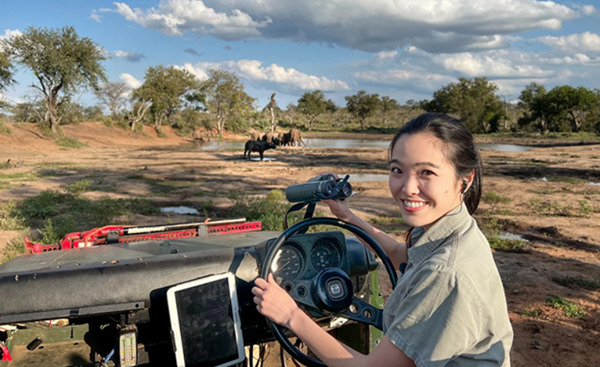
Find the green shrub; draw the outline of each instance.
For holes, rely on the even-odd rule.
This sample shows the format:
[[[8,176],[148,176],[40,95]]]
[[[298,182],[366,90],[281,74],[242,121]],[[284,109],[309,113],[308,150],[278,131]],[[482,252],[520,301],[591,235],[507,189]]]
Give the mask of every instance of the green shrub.
[[[83,143],[74,138],[66,137],[67,136],[63,136],[56,139],[56,141],[57,145],[68,148],[81,148],[86,146],[87,145]]]
[[[497,210],[497,206],[500,204],[506,204],[510,202],[510,199],[494,192],[487,192],[481,197],[482,201],[490,205],[491,207],[491,212],[495,213]]]
[[[525,241],[518,239],[512,239],[502,238],[497,235],[487,238],[491,248],[499,251],[508,252],[519,252],[517,253],[528,252],[524,247]]]
[[[84,192],[88,191],[89,186],[94,182],[91,180],[85,179],[83,180],[77,181],[69,185],[66,189],[67,192],[72,194],[76,196]]]
[[[24,229],[23,220],[18,214],[16,210],[16,203],[13,201],[6,202],[0,203],[0,229],[5,230],[17,230]]]
[[[539,317],[541,314],[541,310],[538,308],[531,308],[533,309],[528,309],[524,310],[521,314],[522,316],[531,317]]]
[[[10,241],[2,250],[0,256],[0,264],[11,259],[21,255],[25,252],[24,234]]]
[[[94,201],[71,193],[48,190],[42,192],[36,196],[23,200],[14,210],[14,216],[21,218],[25,226],[33,228],[45,227],[45,233],[54,239],[59,239],[67,233],[85,230],[110,224],[119,216],[136,214],[153,215],[157,214],[161,211],[149,201],[141,199],[103,199]]]
[[[11,134],[11,130],[4,122],[0,122],[0,134],[8,135]]]
[[[587,313],[580,306],[573,302],[567,300],[561,297],[553,295],[551,295],[547,298],[546,303],[554,308],[558,309],[562,309],[567,317],[578,318],[586,317]]]
[[[584,217],[588,217],[592,215],[594,213],[594,209],[590,203],[586,200],[580,200],[578,201],[579,205],[579,211],[580,215]]]
[[[276,190],[272,190],[267,194],[266,199],[267,201],[272,202],[278,202],[284,199],[285,197],[285,193],[284,195],[283,191],[275,189]]]
[[[600,289],[600,281],[591,279],[587,279],[582,277],[560,276],[556,276],[551,278],[556,283],[566,287],[573,288],[581,288],[589,290],[593,290]]]
[[[261,221],[263,230],[283,231],[283,221],[286,213],[292,205],[279,201],[269,200],[268,198],[256,197],[250,197],[241,192],[231,192],[228,197],[233,200],[234,204],[229,213],[234,217],[244,217],[250,221]],[[303,218],[301,211],[297,211],[290,214],[288,218],[288,224],[290,225]],[[271,194],[272,199],[279,194]]]

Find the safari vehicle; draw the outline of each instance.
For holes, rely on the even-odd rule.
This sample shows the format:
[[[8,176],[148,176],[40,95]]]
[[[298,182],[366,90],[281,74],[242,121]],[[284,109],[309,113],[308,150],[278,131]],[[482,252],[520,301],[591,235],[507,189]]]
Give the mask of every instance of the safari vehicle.
[[[323,366],[322,362],[300,349],[287,330],[270,322],[257,312],[251,293],[254,278],[273,272],[279,283],[315,320],[349,344],[366,352],[371,344],[370,326],[382,329],[382,305],[370,304],[370,275],[382,262],[394,285],[396,275],[390,262],[376,242],[359,228],[333,218],[310,218],[308,210],[306,218],[281,232],[262,231],[259,222],[194,223],[137,227],[107,227],[65,236],[59,244],[50,246],[29,243],[32,254],[23,255],[0,266],[0,343],[3,347],[1,367],[34,366],[255,366],[254,346],[275,341],[296,360],[307,366]],[[308,232],[316,224],[329,230]],[[368,243],[381,260],[365,247],[360,241]]]

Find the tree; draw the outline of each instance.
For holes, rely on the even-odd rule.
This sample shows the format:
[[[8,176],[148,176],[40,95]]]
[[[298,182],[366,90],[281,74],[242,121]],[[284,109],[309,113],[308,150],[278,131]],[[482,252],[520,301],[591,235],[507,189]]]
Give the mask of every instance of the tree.
[[[544,87],[535,83],[531,83],[520,93],[520,106],[525,109],[525,113],[519,120],[519,125],[524,126],[535,124],[541,131],[564,132],[572,131],[576,132],[583,129],[591,131],[600,113],[600,97],[597,92],[581,87],[576,88],[568,85],[558,86],[547,92]]]
[[[534,82],[532,82],[523,89],[519,97],[519,106],[525,110],[524,114],[518,120],[518,124],[521,126],[525,126],[535,124],[539,127],[541,131],[546,131],[548,128],[548,124],[545,107],[545,99],[547,93],[545,87]]]
[[[133,132],[135,131],[137,124],[143,121],[146,113],[150,106],[149,103],[134,99],[132,102],[131,111],[127,112],[127,117],[129,121],[131,130]]]
[[[495,93],[497,86],[483,77],[478,77],[472,80],[464,78],[460,78],[458,83],[450,83],[434,93],[433,99],[424,106],[427,111],[434,112],[438,112],[457,115],[473,133],[485,133],[498,131],[501,125],[501,121],[505,116],[505,112],[501,100]]]
[[[277,104],[275,98],[276,93],[273,93],[270,98],[270,101],[266,108],[269,110],[271,117],[271,132],[275,132],[275,109],[277,108]]]
[[[12,69],[12,65],[10,61],[4,53],[0,52],[0,91],[2,91],[8,86],[14,82]],[[4,103],[1,99],[0,102],[0,108],[2,108]]]
[[[216,117],[218,132],[221,136],[229,120],[235,118],[239,118],[246,115],[252,111],[255,99],[247,95],[244,90],[244,86],[235,74],[221,69],[212,69],[208,71],[209,78],[202,83],[202,90],[205,96],[204,104],[207,110]]]
[[[313,123],[317,116],[328,111],[333,112],[337,109],[335,105],[331,100],[326,100],[324,94],[320,90],[316,90],[312,92],[305,92],[298,101],[296,109],[299,112],[305,115],[309,118],[308,125],[308,131],[312,131],[312,127]]]
[[[568,85],[554,87],[546,96],[546,103],[548,108],[549,122],[558,130],[563,122],[568,122],[570,126],[570,130],[574,132],[580,131],[583,125],[588,122],[587,118],[598,110],[600,101],[595,92],[583,87],[576,88]]]
[[[4,47],[9,57],[18,63],[32,70],[37,80],[37,84],[31,85],[43,94],[46,110],[45,121],[50,124],[53,133],[57,134],[57,127],[62,119],[59,112],[61,104],[66,103],[73,94],[81,87],[91,87],[96,90],[99,82],[107,80],[101,62],[105,59],[102,48],[87,37],[80,38],[72,27],[63,27],[61,30],[29,27],[24,34],[11,37],[3,42]]]
[[[381,108],[383,116],[383,122],[384,126],[387,125],[387,120],[389,113],[398,110],[399,106],[398,102],[394,99],[387,96],[383,96],[382,98],[381,96]],[[414,100],[410,100],[406,103],[408,104],[408,102],[412,101],[411,105],[410,106],[414,105]]]
[[[117,120],[119,117],[123,108],[129,99],[128,96],[129,89],[125,83],[121,82],[108,82],[103,84],[102,84],[96,92],[97,97],[103,105],[107,107],[111,111],[111,115],[113,119]]]
[[[365,126],[364,126],[366,118],[374,114],[380,106],[380,100],[378,94],[367,94],[367,92],[361,89],[357,94],[350,96],[345,97],[346,102],[346,106],[349,112],[354,116],[359,118],[360,122],[361,130],[365,130]]]
[[[186,95],[195,92],[199,87],[199,83],[192,74],[185,70],[178,69],[172,66],[166,67],[160,65],[155,67],[150,67],[146,70],[144,83],[140,87],[133,91],[133,97],[135,101],[149,104],[149,110],[154,118],[154,126],[156,131],[159,132],[164,120],[168,120],[183,104],[186,99]],[[139,106],[134,110],[145,113],[145,108]],[[134,113],[139,117],[139,113]]]

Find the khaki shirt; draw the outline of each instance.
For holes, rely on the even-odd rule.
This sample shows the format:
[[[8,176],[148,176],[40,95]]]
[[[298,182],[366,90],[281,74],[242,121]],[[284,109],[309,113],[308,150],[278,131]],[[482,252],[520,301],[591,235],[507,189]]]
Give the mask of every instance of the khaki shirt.
[[[504,290],[487,240],[463,204],[450,212],[424,232],[422,227],[415,227],[412,236],[412,247],[408,249],[408,263],[404,274],[399,278],[397,286],[384,306],[384,331],[393,344],[400,349],[419,366],[510,366],[509,354],[513,337],[512,327],[509,320]]]

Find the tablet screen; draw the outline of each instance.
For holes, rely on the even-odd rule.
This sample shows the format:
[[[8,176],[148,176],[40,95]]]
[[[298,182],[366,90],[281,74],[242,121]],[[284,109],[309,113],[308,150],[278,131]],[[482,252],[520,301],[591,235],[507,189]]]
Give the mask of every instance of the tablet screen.
[[[171,322],[175,344],[177,365],[189,367],[204,366],[227,366],[238,363],[245,358],[239,320],[237,299],[234,278],[230,273],[200,279],[173,287],[167,293]]]

